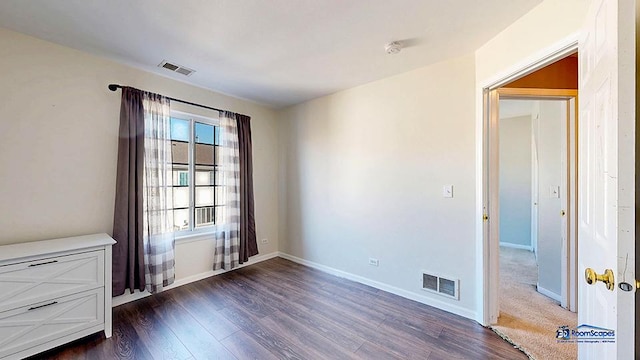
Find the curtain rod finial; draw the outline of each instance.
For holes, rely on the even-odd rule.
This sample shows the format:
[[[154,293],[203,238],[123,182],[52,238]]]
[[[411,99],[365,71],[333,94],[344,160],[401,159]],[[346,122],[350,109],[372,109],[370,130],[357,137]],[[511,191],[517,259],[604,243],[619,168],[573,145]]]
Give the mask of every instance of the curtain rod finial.
[[[115,84],[109,84],[108,87],[108,89],[112,91],[116,91],[117,90],[119,86]]]

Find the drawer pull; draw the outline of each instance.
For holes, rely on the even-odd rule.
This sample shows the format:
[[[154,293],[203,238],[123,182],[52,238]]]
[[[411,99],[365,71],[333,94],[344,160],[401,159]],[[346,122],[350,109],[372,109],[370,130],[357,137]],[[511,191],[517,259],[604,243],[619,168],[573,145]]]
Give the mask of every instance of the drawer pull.
[[[34,264],[30,264],[29,267],[33,267],[38,266],[49,264],[55,263],[59,262],[56,260],[52,260],[54,261],[50,261],[41,263]]]
[[[46,304],[41,305],[32,307],[29,308],[28,311],[34,310],[45,307],[57,304],[58,303],[57,301],[53,301],[53,302]]]

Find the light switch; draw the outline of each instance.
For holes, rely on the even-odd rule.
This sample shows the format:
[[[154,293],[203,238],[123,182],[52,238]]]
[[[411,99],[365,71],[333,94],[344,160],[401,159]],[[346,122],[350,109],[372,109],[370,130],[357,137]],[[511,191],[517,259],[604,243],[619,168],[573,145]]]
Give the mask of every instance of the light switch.
[[[453,185],[444,185],[443,188],[443,197],[448,198],[453,198]]]
[[[560,196],[560,187],[558,186],[553,185],[549,187],[549,197],[552,198],[559,198]]]

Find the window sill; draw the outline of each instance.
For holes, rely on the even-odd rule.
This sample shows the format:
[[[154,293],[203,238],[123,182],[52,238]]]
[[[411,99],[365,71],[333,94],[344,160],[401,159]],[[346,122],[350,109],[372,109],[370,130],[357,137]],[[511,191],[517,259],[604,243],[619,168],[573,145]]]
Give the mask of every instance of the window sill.
[[[212,232],[199,233],[195,234],[191,234],[176,236],[175,240],[177,244],[181,244],[186,243],[203,241],[208,240],[213,240],[215,236],[215,231],[210,231]]]

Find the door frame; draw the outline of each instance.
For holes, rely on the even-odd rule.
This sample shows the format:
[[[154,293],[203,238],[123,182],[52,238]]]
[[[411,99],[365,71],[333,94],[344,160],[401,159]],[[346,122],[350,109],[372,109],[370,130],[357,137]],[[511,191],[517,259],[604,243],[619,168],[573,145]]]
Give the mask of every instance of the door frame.
[[[539,126],[536,128],[533,127],[533,118],[532,116],[531,141],[531,204],[530,202],[531,216],[530,222],[531,230],[531,236],[530,241],[531,245],[531,249],[534,254],[536,262],[538,261],[538,245],[539,215],[538,211],[539,193],[539,156],[538,152],[539,134]]]
[[[478,120],[476,130],[478,157],[477,177],[476,186],[478,195],[476,212],[477,216],[476,228],[477,245],[476,258],[477,274],[476,279],[478,285],[476,289],[478,302],[476,320],[483,325],[487,326],[497,323],[499,313],[498,302],[499,258],[499,244],[495,241],[491,241],[491,228],[499,229],[499,224],[494,224],[492,217],[499,214],[498,204],[490,200],[489,164],[491,159],[497,159],[497,154],[491,153],[488,138],[496,139],[496,133],[489,137],[491,131],[495,131],[498,127],[489,125],[493,122],[497,122],[497,118],[492,118],[490,109],[491,97],[498,93],[491,91],[499,88],[508,83],[525,76],[578,51],[578,34],[574,34],[558,43],[551,45],[521,64],[516,64],[497,77],[480,84],[478,91]]]
[[[566,215],[565,226],[566,241],[561,248],[561,292],[560,297],[561,305],[570,311],[577,312],[577,243],[577,144],[578,138],[577,127],[579,123],[578,118],[578,91],[571,89],[504,88],[499,88],[490,91],[497,94],[489,98],[499,103],[501,99],[551,100],[566,101],[566,120],[563,147],[566,164],[563,174],[562,189],[563,193],[561,206]],[[491,203],[495,204],[497,212],[490,218],[493,222],[489,230],[490,241],[496,241],[499,247],[499,186],[498,182],[499,174],[499,158],[493,158],[488,161],[489,171],[489,199]],[[499,107],[495,104],[490,104],[490,117],[498,117],[488,125],[497,129],[490,129],[487,135],[494,134],[499,134]],[[490,147],[499,147],[498,141],[491,142],[490,139],[485,138]],[[489,149],[490,154],[498,154],[500,149]],[[498,286],[498,281],[491,281],[492,286]]]

